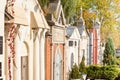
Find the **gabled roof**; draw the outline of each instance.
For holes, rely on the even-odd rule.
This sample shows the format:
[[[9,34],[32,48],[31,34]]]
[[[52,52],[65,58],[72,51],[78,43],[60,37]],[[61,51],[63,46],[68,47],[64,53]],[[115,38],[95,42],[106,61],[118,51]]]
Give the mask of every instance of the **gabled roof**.
[[[57,1],[53,1],[49,3],[47,15],[46,17],[48,22],[52,24],[59,23],[59,21],[62,21],[63,26],[65,23],[65,19],[62,6],[60,2],[60,0]]]
[[[66,31],[67,35],[67,37],[70,37],[72,34],[75,28],[74,26],[69,26],[71,27],[67,27]]]
[[[8,8],[12,6],[10,6],[6,8],[5,11],[5,23],[13,23],[14,22],[16,24],[29,25],[28,22],[26,15],[26,13],[24,9],[17,6],[13,6],[14,10],[14,15],[10,12],[13,10]]]
[[[66,37],[72,39],[80,39],[80,35],[77,27],[75,26],[69,26],[68,28],[67,26],[66,33]]]
[[[85,30],[83,30],[85,29],[81,27],[77,27],[80,34],[81,36]]]
[[[81,13],[79,20],[77,22],[77,27],[79,31],[80,35],[82,35],[85,30],[86,32],[85,26],[85,22],[82,16],[82,7],[81,10],[80,15]]]
[[[101,24],[98,18],[98,16],[95,21],[93,19],[93,28],[96,29],[100,29],[100,26]]]

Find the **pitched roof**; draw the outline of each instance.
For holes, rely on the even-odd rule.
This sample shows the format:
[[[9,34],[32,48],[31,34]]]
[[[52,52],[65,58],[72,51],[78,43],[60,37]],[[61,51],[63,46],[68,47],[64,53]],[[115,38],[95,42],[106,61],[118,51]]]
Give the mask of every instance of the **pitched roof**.
[[[59,23],[60,18],[63,22],[64,25],[65,23],[65,19],[63,11],[62,6],[60,2],[60,0],[59,0],[55,2],[54,1],[50,3],[49,3],[47,15],[46,16],[47,20],[49,23],[50,25],[50,23],[53,24],[56,22]]]
[[[77,27],[80,34],[81,36],[82,34],[85,30],[84,27],[86,26],[82,25],[81,27]]]
[[[69,26],[68,28],[67,26],[66,32],[68,37],[70,37],[72,34],[75,28],[74,26]]]
[[[85,22],[82,16],[82,8],[81,6],[80,13],[81,14],[79,20],[77,22],[77,27],[79,31],[80,35],[82,35],[82,34],[85,30]]]
[[[101,24],[98,18],[98,16],[95,21],[93,19],[93,28],[98,29],[100,29],[100,26]]]
[[[82,16],[80,16],[79,20],[77,22],[77,27],[79,31],[80,35],[82,35],[82,34],[85,30],[85,24],[84,20]]]

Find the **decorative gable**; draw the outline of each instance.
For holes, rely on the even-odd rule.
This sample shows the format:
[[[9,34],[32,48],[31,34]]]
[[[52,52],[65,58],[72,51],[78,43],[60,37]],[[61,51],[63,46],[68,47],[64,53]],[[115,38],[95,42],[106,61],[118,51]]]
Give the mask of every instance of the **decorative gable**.
[[[80,39],[80,35],[78,30],[75,26],[75,28],[70,38],[76,39]]]
[[[7,4],[8,7],[6,7],[6,9],[5,9],[5,21],[6,23],[11,23],[14,22],[16,24],[30,25],[28,24],[28,20],[26,16],[26,11],[22,8],[19,7],[20,7],[15,5],[14,6],[11,6],[11,4],[13,2]],[[14,16],[12,12],[13,12],[13,8],[14,8]],[[12,8],[12,7],[14,7]]]
[[[65,23],[65,19],[62,7],[60,4],[60,10],[58,10],[59,15],[58,16],[57,20],[59,24],[64,25]]]
[[[100,24],[101,24],[99,20],[98,19],[97,17],[96,19],[93,23],[93,27],[96,29],[100,29]]]
[[[80,37],[80,35],[78,30],[75,26],[71,26],[66,29],[67,37],[74,39],[79,39]]]
[[[54,2],[54,1],[49,4],[47,16],[46,17],[49,23],[54,24],[61,25],[65,25],[66,21],[65,23],[65,19],[62,6],[60,2],[60,0],[56,2]]]
[[[87,31],[85,26],[85,22],[82,16],[82,7],[80,13],[81,15],[78,21],[77,22],[77,26],[79,33],[81,36],[82,37],[86,37],[87,35]]]
[[[58,23],[62,25],[64,24],[63,18],[62,17],[62,13],[58,19]]]

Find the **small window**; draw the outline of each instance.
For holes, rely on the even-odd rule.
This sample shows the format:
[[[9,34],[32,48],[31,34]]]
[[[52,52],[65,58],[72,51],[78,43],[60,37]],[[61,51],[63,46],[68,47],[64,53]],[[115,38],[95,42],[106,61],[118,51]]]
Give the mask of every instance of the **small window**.
[[[3,80],[1,77],[0,80]]]
[[[77,41],[75,41],[75,46],[77,46]]]
[[[73,41],[69,41],[69,46],[73,46]]]
[[[0,36],[0,54],[3,54],[3,38],[4,37]]]
[[[2,63],[0,61],[0,78],[2,75]]]

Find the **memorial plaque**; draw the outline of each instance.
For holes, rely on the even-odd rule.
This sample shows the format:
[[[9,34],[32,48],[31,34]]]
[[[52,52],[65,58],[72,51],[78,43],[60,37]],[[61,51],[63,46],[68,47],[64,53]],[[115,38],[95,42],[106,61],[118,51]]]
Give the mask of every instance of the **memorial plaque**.
[[[64,28],[54,28],[53,26],[52,33],[52,42],[55,43],[64,43],[65,39],[65,32]]]

